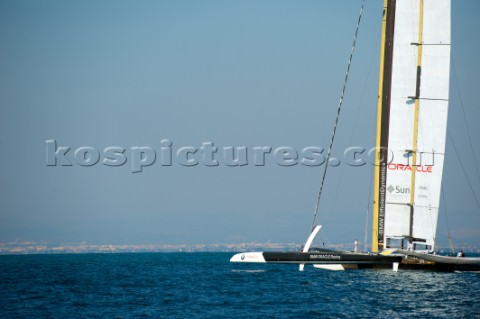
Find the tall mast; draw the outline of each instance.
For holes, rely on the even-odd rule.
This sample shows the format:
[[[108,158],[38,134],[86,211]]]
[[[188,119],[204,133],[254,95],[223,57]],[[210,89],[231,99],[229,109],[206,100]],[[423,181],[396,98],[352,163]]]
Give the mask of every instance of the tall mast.
[[[383,241],[385,220],[386,194],[386,181],[388,157],[388,141],[391,89],[394,33],[396,0],[384,0],[384,4],[382,24],[382,35],[380,57],[379,85],[378,94],[377,119],[376,149],[375,154],[374,194],[372,234],[372,252],[377,252],[382,249],[384,245]]]

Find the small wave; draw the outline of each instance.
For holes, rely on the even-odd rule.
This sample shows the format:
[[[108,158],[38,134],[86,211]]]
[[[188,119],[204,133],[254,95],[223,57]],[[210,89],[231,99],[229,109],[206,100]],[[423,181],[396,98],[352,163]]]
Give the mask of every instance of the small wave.
[[[264,269],[232,269],[232,272],[236,272],[249,273],[259,273],[266,272],[266,270]]]

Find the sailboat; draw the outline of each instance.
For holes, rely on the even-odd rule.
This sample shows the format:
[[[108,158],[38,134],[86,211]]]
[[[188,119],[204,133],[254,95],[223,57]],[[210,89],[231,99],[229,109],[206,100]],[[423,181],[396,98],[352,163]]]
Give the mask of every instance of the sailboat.
[[[463,258],[434,255],[445,151],[449,94],[450,50],[450,0],[384,0],[378,94],[375,169],[374,173],[372,237],[371,253],[365,253],[318,249],[311,249],[311,245],[321,226],[315,226],[301,252],[251,252],[235,254],[230,262],[300,263],[300,271],[308,263],[318,268],[333,269],[390,267],[421,268],[448,270],[480,270],[480,258]]]

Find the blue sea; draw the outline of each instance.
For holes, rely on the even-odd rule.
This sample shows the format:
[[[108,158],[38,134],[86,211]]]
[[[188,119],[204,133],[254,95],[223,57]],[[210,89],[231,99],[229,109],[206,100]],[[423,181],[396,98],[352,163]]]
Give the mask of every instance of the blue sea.
[[[442,273],[438,272],[375,270],[355,270],[335,272],[306,267],[304,272],[299,272],[296,265],[237,264],[228,263],[232,253],[134,253],[130,254],[6,255],[0,256],[0,318],[348,318],[480,318],[480,273],[468,272]]]

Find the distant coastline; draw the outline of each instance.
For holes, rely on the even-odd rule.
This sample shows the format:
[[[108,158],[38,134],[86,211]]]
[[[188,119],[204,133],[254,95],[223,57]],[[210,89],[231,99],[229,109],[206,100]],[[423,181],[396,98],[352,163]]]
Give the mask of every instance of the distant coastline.
[[[300,250],[302,244],[294,243],[258,243],[254,242],[248,243],[214,244],[140,244],[134,245],[130,244],[95,244],[81,243],[59,244],[40,244],[33,242],[14,242],[10,243],[0,243],[0,255],[10,255],[14,254],[18,255],[27,254],[71,254],[94,253],[131,253],[154,252],[230,252],[255,251],[273,251],[277,250],[288,251],[293,251]],[[480,253],[480,247],[477,245],[465,244],[463,245],[456,245],[455,249],[461,249],[466,252],[475,253]],[[327,245],[326,248],[330,248],[353,251],[354,247],[353,243],[343,244]],[[450,247],[439,245],[436,249],[441,253],[451,253]]]

